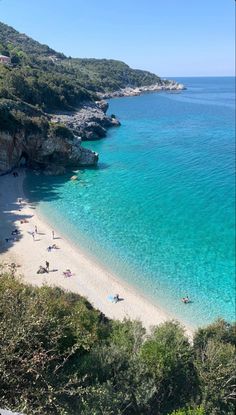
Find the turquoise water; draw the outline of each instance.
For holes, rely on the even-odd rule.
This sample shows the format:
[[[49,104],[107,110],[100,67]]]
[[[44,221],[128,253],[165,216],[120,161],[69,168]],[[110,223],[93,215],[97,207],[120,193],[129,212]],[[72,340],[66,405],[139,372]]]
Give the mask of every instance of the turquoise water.
[[[67,181],[68,177],[49,177],[29,175],[26,184],[33,200],[38,201],[41,212],[56,226],[76,243],[81,245],[104,265],[136,288],[175,317],[194,327],[208,323],[219,316],[231,320],[235,319],[234,236],[234,78],[187,78],[182,80],[188,89],[179,94],[157,93],[135,97],[114,99],[110,101],[109,113],[115,113],[121,120],[123,126],[109,130],[108,137],[100,141],[86,143],[86,147],[96,150],[100,155],[99,168],[81,171],[78,183]],[[193,302],[187,306],[181,303],[180,298],[188,293]]]

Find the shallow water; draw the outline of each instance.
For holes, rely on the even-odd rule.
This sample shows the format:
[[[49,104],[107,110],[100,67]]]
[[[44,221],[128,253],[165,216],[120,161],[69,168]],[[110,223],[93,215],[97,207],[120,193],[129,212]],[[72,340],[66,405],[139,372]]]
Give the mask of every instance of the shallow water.
[[[175,317],[195,327],[210,322],[218,316],[231,320],[235,319],[234,233],[234,78],[187,78],[179,80],[189,88],[181,93],[154,93],[135,97],[114,99],[110,101],[109,113],[114,113],[121,119],[122,127],[109,130],[107,138],[96,142],[85,143],[86,147],[96,150],[100,155],[99,169],[84,170],[80,173],[78,182],[68,181],[66,176],[57,178],[28,175],[25,185],[33,200],[38,201],[40,210],[47,218],[74,242],[81,245],[104,265],[137,288],[154,302],[158,303]],[[187,294],[192,298],[192,303],[186,306],[179,299]]]

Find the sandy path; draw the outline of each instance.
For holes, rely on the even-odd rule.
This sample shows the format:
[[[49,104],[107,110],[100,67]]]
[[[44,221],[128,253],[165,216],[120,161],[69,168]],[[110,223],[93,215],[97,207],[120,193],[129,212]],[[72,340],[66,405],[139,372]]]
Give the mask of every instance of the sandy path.
[[[14,262],[20,265],[20,272],[23,276],[24,281],[33,284],[40,285],[45,284],[56,285],[60,287],[80,294],[87,298],[92,305],[100,310],[108,317],[121,320],[126,317],[141,320],[146,328],[173,318],[162,310],[152,304],[130,286],[109,273],[83,252],[73,246],[55,230],[56,239],[52,239],[52,229],[42,218],[38,216],[35,207],[26,202],[23,191],[24,172],[19,171],[19,177],[15,178],[11,174],[0,177],[0,262]],[[12,230],[17,228],[20,232],[18,240],[6,242],[5,238],[10,237]],[[45,261],[48,261],[50,265],[48,274],[37,274],[39,265],[45,266]],[[114,304],[108,300],[108,296],[118,293],[124,300]],[[49,253],[46,248],[55,242],[59,248]],[[70,278],[64,278],[63,271],[69,268],[73,274]],[[30,232],[34,231],[35,224],[38,230],[34,241]],[[20,204],[16,201],[21,197],[25,202],[19,211]],[[29,223],[20,224],[21,219],[27,219]],[[186,327],[186,331],[191,337],[191,329]]]

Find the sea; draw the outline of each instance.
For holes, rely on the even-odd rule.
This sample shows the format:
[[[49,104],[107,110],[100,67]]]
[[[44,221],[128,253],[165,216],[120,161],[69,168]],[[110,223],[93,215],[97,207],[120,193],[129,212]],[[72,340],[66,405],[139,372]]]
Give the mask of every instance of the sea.
[[[170,316],[194,328],[206,325],[218,318],[223,318],[229,321],[235,320],[235,82],[233,77],[174,78],[186,86],[186,90],[177,93],[165,92],[151,93],[133,97],[110,99],[108,113],[116,115],[121,122],[121,127],[109,129],[106,139],[82,143],[86,147],[99,152],[98,168],[78,170],[78,181],[70,181],[71,172],[64,176],[53,177],[28,173],[24,184],[26,192],[49,223],[103,266],[133,287],[150,301],[168,312]],[[189,304],[182,304],[181,298],[187,296],[192,300]]]

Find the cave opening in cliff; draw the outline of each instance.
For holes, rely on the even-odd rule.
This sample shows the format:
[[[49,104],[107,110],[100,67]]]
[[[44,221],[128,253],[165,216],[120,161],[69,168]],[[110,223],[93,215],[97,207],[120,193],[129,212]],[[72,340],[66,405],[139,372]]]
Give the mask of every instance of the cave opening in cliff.
[[[20,166],[24,166],[24,167],[28,165],[29,156],[28,155],[25,151],[22,151],[22,152],[19,163]]]

